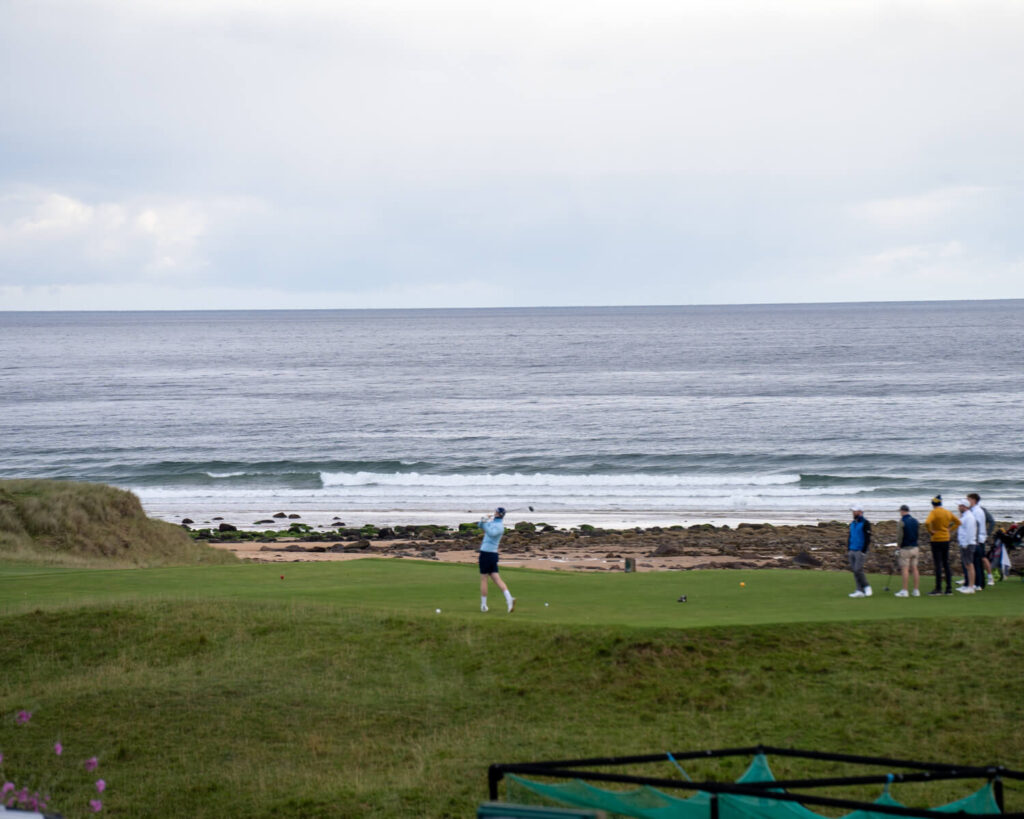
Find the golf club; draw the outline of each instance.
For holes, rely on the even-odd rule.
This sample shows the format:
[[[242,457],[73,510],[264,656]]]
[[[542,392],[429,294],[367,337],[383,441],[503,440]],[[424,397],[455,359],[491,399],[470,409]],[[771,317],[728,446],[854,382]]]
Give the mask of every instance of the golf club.
[[[516,513],[526,511],[534,512],[535,510],[533,505],[525,507],[519,507],[510,509],[506,509],[506,514],[511,513]],[[493,513],[491,515],[487,515],[485,519],[490,519],[493,517]]]
[[[890,591],[889,583],[890,583],[894,570],[898,564],[899,549],[896,547],[891,556],[891,560],[889,562],[889,571],[884,589],[885,593]],[[886,548],[893,548],[898,546],[896,542],[884,544]]]

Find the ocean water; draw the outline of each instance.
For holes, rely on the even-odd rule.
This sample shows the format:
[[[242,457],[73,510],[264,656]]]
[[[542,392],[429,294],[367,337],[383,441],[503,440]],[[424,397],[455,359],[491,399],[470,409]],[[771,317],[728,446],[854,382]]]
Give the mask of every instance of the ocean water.
[[[936,491],[950,499],[977,490],[996,516],[1024,516],[1024,300],[823,305],[468,310],[0,313],[0,476],[100,481],[135,490],[150,513],[168,518],[298,511],[355,519],[458,520],[501,503],[529,519],[635,521],[846,518],[850,500],[863,501],[870,517],[891,517],[901,501],[922,512]]]

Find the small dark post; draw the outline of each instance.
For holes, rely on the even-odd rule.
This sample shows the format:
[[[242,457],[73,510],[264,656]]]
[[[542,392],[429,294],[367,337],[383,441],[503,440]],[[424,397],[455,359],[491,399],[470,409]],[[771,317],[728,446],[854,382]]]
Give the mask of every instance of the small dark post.
[[[498,784],[504,775],[497,765],[489,765],[488,774],[489,798],[492,801],[497,801],[498,797]]]
[[[711,794],[710,805],[710,819],[719,819],[719,795],[717,792]]]
[[[994,796],[1000,813],[1005,813],[1004,800],[1003,785],[1002,778],[996,777],[993,781],[993,786]]]

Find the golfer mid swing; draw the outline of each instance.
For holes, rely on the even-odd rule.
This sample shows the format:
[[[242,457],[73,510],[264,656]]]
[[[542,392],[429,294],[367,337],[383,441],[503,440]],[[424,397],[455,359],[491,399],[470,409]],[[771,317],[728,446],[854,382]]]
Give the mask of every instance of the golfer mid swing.
[[[484,537],[479,550],[479,564],[481,584],[481,612],[488,612],[487,602],[488,576],[494,582],[503,593],[507,604],[508,613],[512,613],[515,608],[515,601],[506,585],[498,573],[498,552],[500,541],[504,531],[504,523],[505,509],[498,506],[492,518],[482,519],[478,525],[484,530]]]

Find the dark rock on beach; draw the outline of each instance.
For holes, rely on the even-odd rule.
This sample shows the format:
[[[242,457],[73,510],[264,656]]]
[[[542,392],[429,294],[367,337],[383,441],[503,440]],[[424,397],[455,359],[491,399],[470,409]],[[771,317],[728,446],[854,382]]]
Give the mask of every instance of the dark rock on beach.
[[[822,561],[805,551],[802,551],[792,557],[792,562],[793,564],[802,568],[817,568],[822,565]]]
[[[812,569],[847,569],[846,538],[848,528],[846,522],[834,521],[821,524],[778,526],[770,524],[741,524],[735,528],[705,524],[689,527],[660,527],[607,530],[585,525],[569,531],[544,527],[537,531],[507,530],[502,543],[502,552],[508,555],[529,553],[539,557],[551,557],[565,550],[576,552],[583,549],[596,555],[613,554],[628,557],[666,558],[670,557],[709,558],[705,566],[745,568],[765,566],[796,566]],[[407,527],[406,538],[412,541],[429,541],[430,547],[438,552],[475,548],[479,530],[438,533],[427,527]],[[875,546],[868,555],[868,571],[888,571],[893,551],[884,545],[896,538],[896,521],[884,521],[875,524]],[[922,562],[931,564],[926,543],[922,543]],[[394,549],[404,548],[395,543]]]

